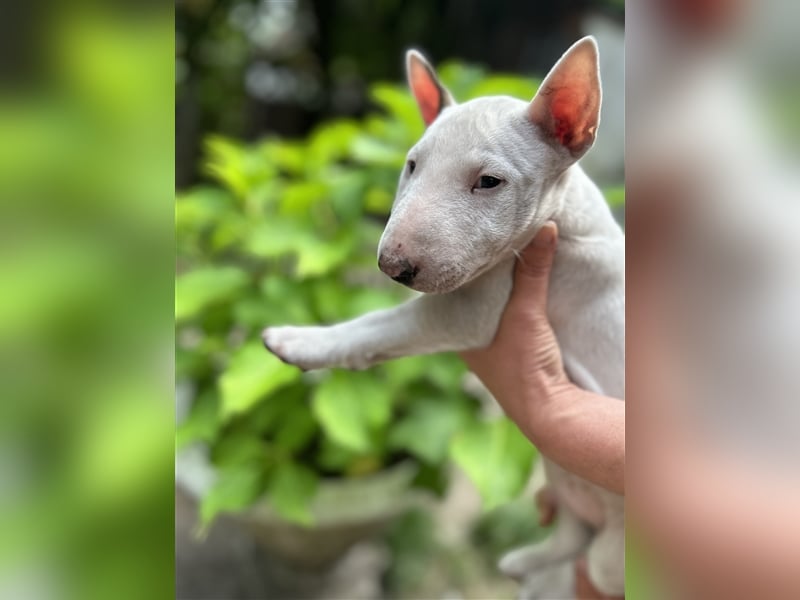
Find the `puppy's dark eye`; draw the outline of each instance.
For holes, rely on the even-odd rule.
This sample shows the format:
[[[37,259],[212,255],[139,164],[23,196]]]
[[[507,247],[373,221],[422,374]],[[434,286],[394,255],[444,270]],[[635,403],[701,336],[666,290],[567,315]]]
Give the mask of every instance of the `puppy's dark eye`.
[[[497,186],[501,183],[501,180],[495,177],[485,175],[481,176],[476,187],[481,188],[493,188]]]
[[[416,162],[412,160],[408,160],[408,170],[409,174],[413,174],[414,171],[416,167]]]

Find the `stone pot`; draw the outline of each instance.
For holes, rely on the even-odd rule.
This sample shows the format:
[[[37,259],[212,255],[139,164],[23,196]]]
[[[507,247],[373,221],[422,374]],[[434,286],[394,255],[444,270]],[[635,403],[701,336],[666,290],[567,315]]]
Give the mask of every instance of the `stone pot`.
[[[281,518],[265,503],[257,504],[236,516],[237,520],[254,535],[266,551],[299,568],[312,569],[324,568],[343,556],[352,545],[378,533],[396,517],[425,501],[426,495],[410,486],[418,468],[411,463],[405,462],[373,474],[356,478],[322,480],[311,508],[314,525],[307,527],[287,522]]]
[[[430,495],[410,486],[417,472],[417,466],[410,462],[402,462],[376,473],[359,477],[321,480],[311,507],[312,525],[306,526],[288,522],[275,513],[265,500],[244,511],[228,515],[242,528],[254,537],[265,552],[289,566],[305,570],[324,570],[346,554],[347,550],[358,542],[374,536],[399,515],[410,509],[430,502]],[[176,459],[176,482],[197,504],[214,483],[215,477],[214,469],[207,457],[207,449],[200,443],[181,450]]]

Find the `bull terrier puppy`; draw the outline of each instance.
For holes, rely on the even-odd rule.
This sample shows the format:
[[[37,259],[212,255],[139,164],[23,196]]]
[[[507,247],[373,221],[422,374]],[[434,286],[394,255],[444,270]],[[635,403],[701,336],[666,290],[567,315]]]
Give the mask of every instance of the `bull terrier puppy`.
[[[266,347],[284,361],[304,369],[331,367],[362,369],[381,361],[411,355],[486,347],[492,341],[511,290],[515,256],[549,219],[558,224],[559,240],[548,293],[548,316],[557,337],[568,376],[581,388],[622,399],[624,392],[624,236],[600,192],[576,162],[593,144],[600,117],[601,93],[597,45],[590,36],[575,43],[551,70],[530,102],[502,96],[478,98],[458,105],[438,79],[433,67],[415,50],[407,52],[407,78],[428,129],[408,153],[392,210],[378,249],[379,268],[390,278],[424,294],[402,305],[331,326],[269,327],[262,334]],[[558,519],[552,535],[541,543],[511,552],[500,561],[500,569],[521,581],[523,598],[574,598],[573,560],[585,553],[591,582],[605,595],[624,595],[624,522],[622,497],[583,480],[544,459],[548,484],[557,501]]]

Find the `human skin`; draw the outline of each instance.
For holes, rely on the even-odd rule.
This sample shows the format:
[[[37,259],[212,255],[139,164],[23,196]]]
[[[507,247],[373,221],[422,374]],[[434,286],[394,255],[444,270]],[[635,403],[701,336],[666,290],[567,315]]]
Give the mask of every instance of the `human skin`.
[[[492,393],[507,414],[542,454],[565,469],[618,494],[624,494],[625,446],[625,406],[620,400],[582,390],[569,381],[565,373],[557,341],[547,318],[546,307],[549,275],[557,242],[557,229],[555,223],[547,223],[539,232],[534,240],[522,253],[515,270],[514,287],[494,340],[488,348],[460,353],[462,358]]]

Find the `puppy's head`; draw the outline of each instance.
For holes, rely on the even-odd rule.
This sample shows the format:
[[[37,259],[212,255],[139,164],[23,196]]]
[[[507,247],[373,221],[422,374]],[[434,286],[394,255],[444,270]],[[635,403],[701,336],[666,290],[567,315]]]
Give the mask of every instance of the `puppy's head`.
[[[556,209],[559,199],[551,191],[562,173],[591,147],[599,120],[600,94],[597,48],[593,38],[585,38],[571,47],[551,70],[530,103],[507,97],[485,97],[457,105],[430,65],[416,50],[407,53],[407,78],[428,129],[418,143],[409,151],[391,214],[379,246],[379,266],[388,276],[418,291],[433,293],[450,292],[471,280],[526,244]]]

